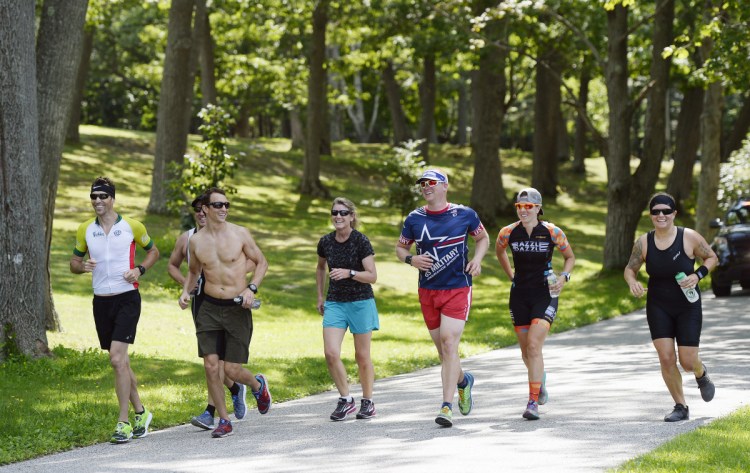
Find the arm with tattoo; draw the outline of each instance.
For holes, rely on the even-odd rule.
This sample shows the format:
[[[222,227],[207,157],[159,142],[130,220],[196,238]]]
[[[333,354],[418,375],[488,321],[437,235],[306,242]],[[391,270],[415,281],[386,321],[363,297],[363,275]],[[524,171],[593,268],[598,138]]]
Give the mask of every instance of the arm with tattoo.
[[[637,276],[644,260],[642,244],[642,237],[639,237],[634,244],[629,261],[624,271],[623,276],[629,287],[631,292],[634,296],[639,297],[643,295],[645,291],[641,283],[637,281]]]

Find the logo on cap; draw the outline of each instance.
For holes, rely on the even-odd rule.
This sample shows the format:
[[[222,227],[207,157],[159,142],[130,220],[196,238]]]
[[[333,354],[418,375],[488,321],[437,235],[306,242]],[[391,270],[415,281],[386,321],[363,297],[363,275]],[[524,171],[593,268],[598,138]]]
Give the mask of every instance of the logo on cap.
[[[422,175],[416,182],[417,183],[426,180],[435,180],[441,182],[448,183],[448,177],[438,171],[434,170],[426,170]]]

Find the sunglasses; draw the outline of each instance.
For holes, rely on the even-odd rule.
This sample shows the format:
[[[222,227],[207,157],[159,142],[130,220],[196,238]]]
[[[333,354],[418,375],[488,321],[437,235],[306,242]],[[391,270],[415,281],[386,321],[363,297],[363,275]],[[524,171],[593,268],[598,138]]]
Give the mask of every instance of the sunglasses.
[[[202,207],[194,207],[193,209],[194,213],[199,213],[203,212],[203,211]]]
[[[666,209],[652,209],[651,208],[650,213],[652,216],[656,216],[660,214],[660,213],[666,216],[666,215],[670,215],[675,212],[675,209],[668,208]]]
[[[92,193],[91,195],[90,193],[90,198],[93,202],[94,201],[98,199],[102,201],[109,199],[110,195],[105,193],[101,194]]]
[[[223,207],[227,209],[231,208],[230,207],[230,202],[213,202],[206,204],[216,209],[220,209]]]
[[[334,216],[339,216],[339,215],[343,217],[350,215],[351,211],[347,210],[331,210],[331,215]]]
[[[423,181],[420,181],[419,184],[423,189],[429,187],[434,187],[441,181],[435,180],[427,180]]]
[[[515,207],[520,210],[521,209],[530,210],[536,207],[537,206],[536,204],[526,203],[515,203]]]

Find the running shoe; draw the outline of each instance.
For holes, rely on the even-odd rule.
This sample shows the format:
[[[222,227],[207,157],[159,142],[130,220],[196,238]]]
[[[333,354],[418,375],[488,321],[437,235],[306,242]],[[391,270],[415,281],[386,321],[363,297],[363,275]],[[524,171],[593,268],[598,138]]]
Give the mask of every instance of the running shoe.
[[[141,414],[135,414],[135,421],[133,431],[133,438],[142,438],[148,435],[148,428],[152,420],[153,416],[151,412],[144,406],[144,412]]]
[[[679,403],[674,406],[674,410],[668,415],[664,419],[665,422],[675,422],[689,419],[689,408]]]
[[[191,420],[191,424],[202,429],[209,430],[213,429],[214,423],[214,417],[206,409],[201,415],[193,417]]]
[[[123,422],[121,421],[117,423],[115,430],[110,439],[110,442],[116,444],[128,442],[133,436],[133,431],[132,427],[129,422]]]
[[[530,399],[524,412],[522,417],[531,420],[537,420],[540,418],[538,410],[538,403],[531,399]]]
[[[233,434],[233,429],[232,425],[230,421],[224,419],[220,419],[219,423],[216,429],[213,430],[212,434],[211,434],[213,438],[222,438]]]
[[[236,419],[243,419],[246,413],[246,393],[247,387],[243,384],[235,382],[239,388],[239,391],[237,395],[232,395],[232,399],[234,408],[234,414]]]
[[[371,400],[365,399],[361,399],[361,406],[359,411],[356,416],[357,419],[369,419],[375,416],[376,412],[374,404]]]
[[[436,423],[444,427],[452,427],[452,409],[447,406],[442,406],[435,420]]]
[[[700,390],[701,396],[704,401],[707,402],[711,401],[713,399],[715,392],[715,385],[711,380],[708,374],[705,364],[703,364],[704,373],[701,378],[696,378],[697,383]]]
[[[546,387],[546,371],[545,373],[544,371],[538,399],[538,405],[545,405],[548,400],[548,393]]]
[[[256,399],[258,407],[259,414],[266,414],[269,410],[271,406],[272,402],[271,394],[268,388],[268,384],[266,379],[263,374],[257,374],[256,379],[260,382],[261,386],[258,392],[253,392],[253,394]]]
[[[356,411],[356,406],[354,400],[348,401],[344,398],[339,398],[338,403],[336,408],[330,416],[330,419],[334,421],[341,421],[345,419],[348,415]]]
[[[468,415],[471,411],[473,406],[472,389],[474,382],[474,378],[472,374],[468,372],[464,372],[464,377],[468,384],[463,388],[458,387],[458,392],[459,400],[458,404],[459,406],[459,410],[462,415]]]

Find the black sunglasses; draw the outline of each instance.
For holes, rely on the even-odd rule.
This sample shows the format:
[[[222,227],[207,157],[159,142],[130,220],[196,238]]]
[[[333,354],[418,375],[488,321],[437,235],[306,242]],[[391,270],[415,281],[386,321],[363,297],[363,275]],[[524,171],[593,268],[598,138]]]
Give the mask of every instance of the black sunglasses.
[[[109,194],[103,193],[104,194],[92,193],[90,195],[90,199],[95,201],[96,200],[98,199],[103,201],[108,199],[110,197]]]
[[[193,210],[195,213],[199,213],[203,212],[203,211],[202,207],[194,207]]]
[[[225,206],[226,210],[230,208],[230,202],[213,202],[206,204],[216,209],[220,209]]]
[[[331,210],[331,215],[334,216],[338,216],[338,215],[342,216],[346,216],[350,215],[351,211],[347,210]]]
[[[666,209],[651,209],[650,212],[651,215],[656,216],[660,214],[661,213],[666,216],[666,215],[670,215],[675,212],[675,209],[668,208]]]

